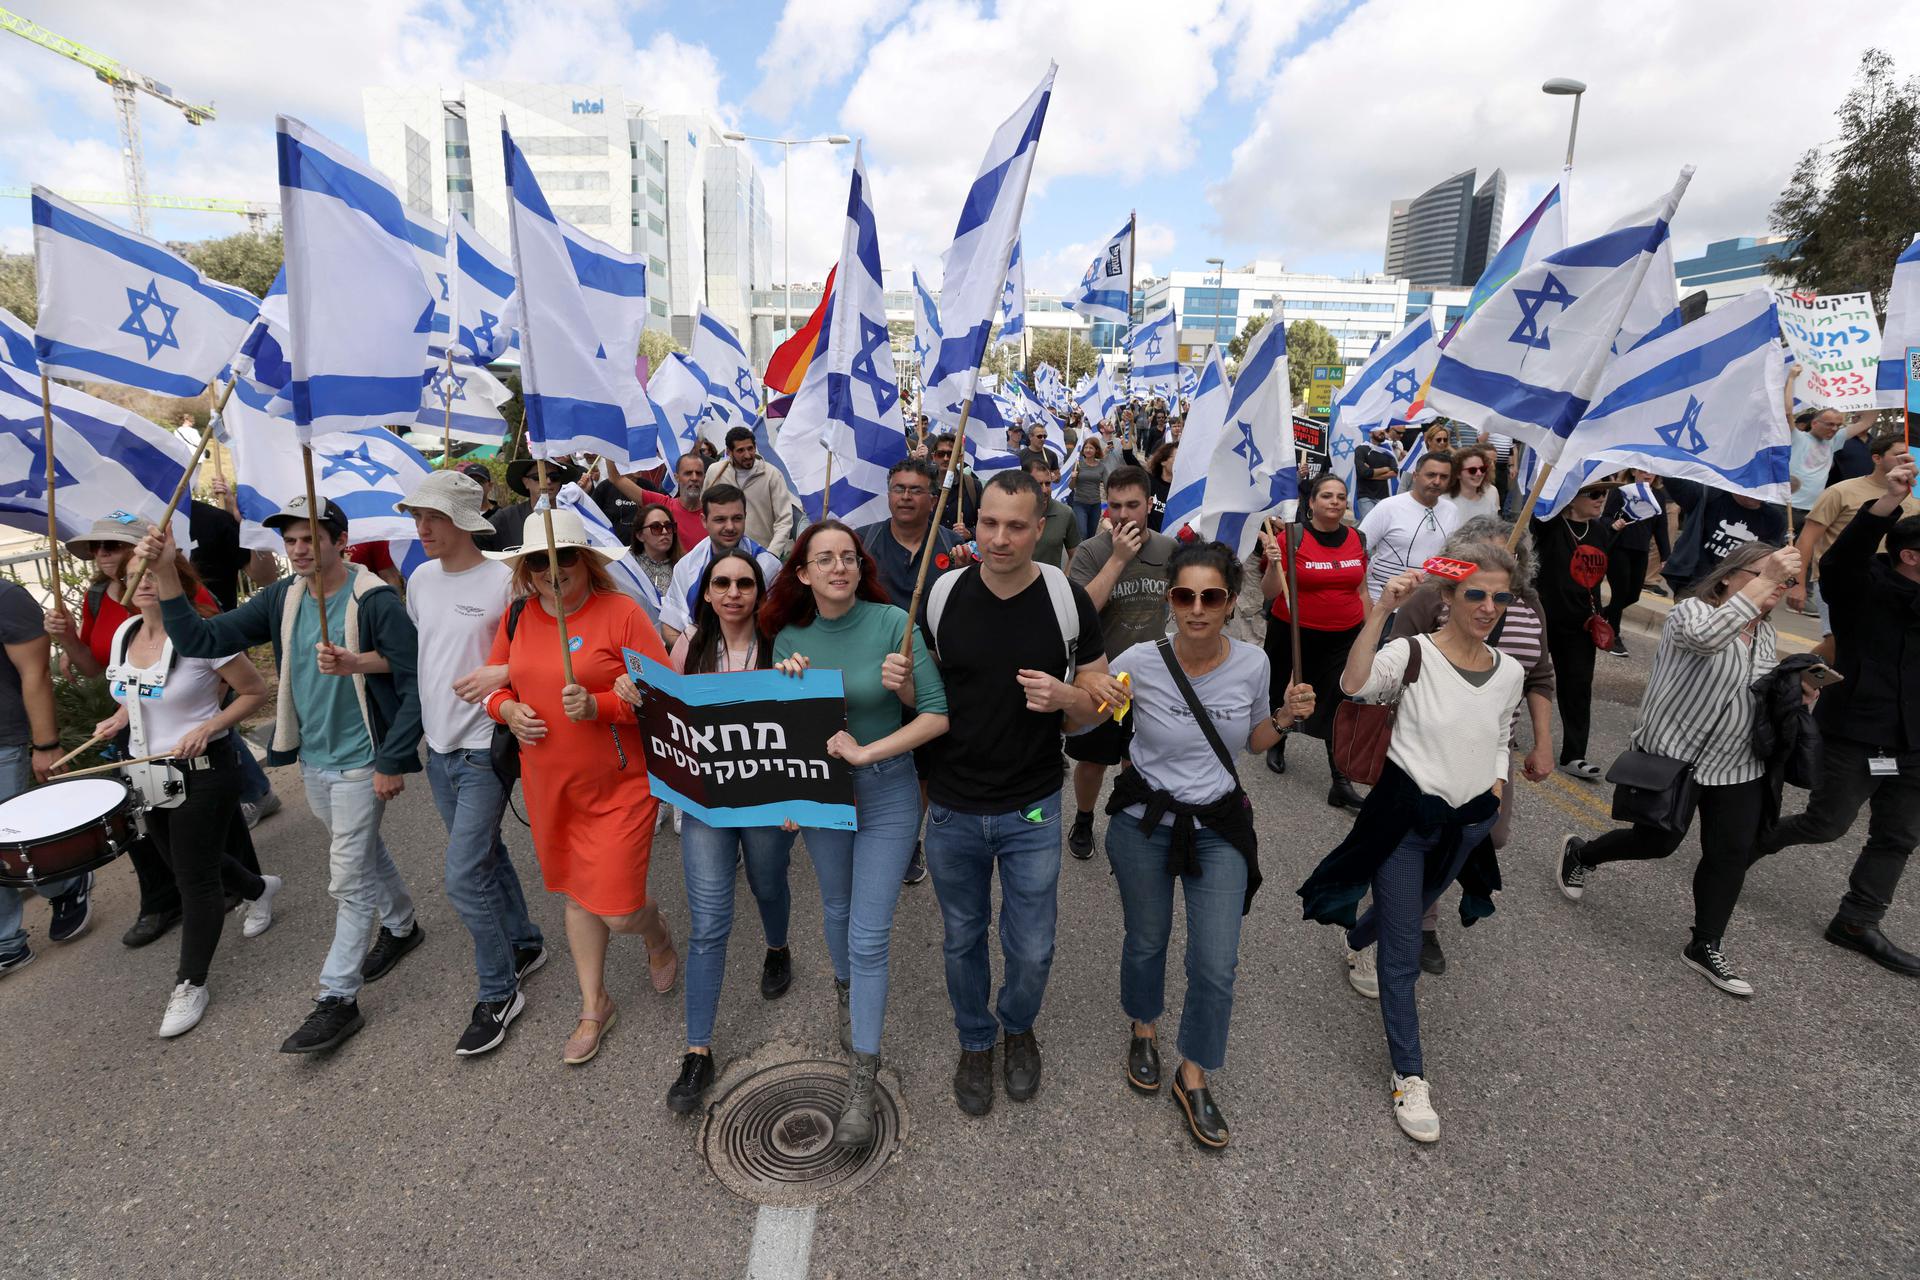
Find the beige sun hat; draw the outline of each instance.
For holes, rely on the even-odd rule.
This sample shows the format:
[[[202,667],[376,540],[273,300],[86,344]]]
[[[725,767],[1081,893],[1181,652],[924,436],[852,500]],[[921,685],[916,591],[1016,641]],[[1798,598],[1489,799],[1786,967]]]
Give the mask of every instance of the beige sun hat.
[[[558,508],[552,512],[553,546],[556,551],[570,548],[591,550],[605,562],[625,555],[625,548],[618,546],[597,546],[588,540],[584,524],[580,516],[572,510]],[[543,515],[536,511],[528,514],[523,530],[523,545],[499,551],[482,551],[487,558],[499,561],[516,561],[526,555],[534,553],[545,554],[548,549]]]
[[[85,535],[67,541],[66,546],[69,553],[84,560],[92,557],[96,543],[108,543],[135,546],[152,527],[151,523],[141,517],[120,513],[119,515],[96,519]]]
[[[493,527],[483,514],[483,491],[475,480],[455,470],[437,470],[430,473],[402,500],[395,504],[395,510],[403,514],[410,514],[412,509],[434,511],[446,516],[459,528],[474,533],[492,533]]]

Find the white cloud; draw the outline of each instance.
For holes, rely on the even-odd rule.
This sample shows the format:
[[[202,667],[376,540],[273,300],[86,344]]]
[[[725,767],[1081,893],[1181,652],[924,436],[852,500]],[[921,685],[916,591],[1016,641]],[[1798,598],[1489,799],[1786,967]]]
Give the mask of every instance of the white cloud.
[[[844,79],[858,64],[869,36],[885,28],[905,10],[907,0],[789,0],[758,64],[763,78],[749,99],[749,106],[775,120],[807,101],[816,90]]]
[[[1272,77],[1227,175],[1208,190],[1221,230],[1235,250],[1310,262],[1315,255],[1378,258],[1384,247],[1387,206],[1467,167],[1506,169],[1509,180],[1508,228],[1558,176],[1568,119],[1568,99],[1543,96],[1538,86],[1550,74],[1586,80],[1570,206],[1576,236],[1589,235],[1668,188],[1683,162],[1700,166],[1674,225],[1679,249],[1691,253],[1712,239],[1765,232],[1765,216],[1802,150],[1831,137],[1835,107],[1867,41],[1895,50],[1920,47],[1920,9],[1877,9],[1875,24],[1850,41],[1815,36],[1795,11],[1726,4],[1673,5],[1662,0],[1621,0],[1599,7],[1577,0],[1541,0],[1525,6],[1474,0],[1436,7],[1413,0],[1370,0]]]

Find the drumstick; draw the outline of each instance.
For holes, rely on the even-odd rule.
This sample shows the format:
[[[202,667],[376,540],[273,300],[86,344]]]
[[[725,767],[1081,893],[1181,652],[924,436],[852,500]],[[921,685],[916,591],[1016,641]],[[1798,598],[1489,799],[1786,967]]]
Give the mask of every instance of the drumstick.
[[[91,774],[134,765],[175,758],[175,753],[162,753],[124,760],[119,760],[62,775],[63,780],[85,776]]]
[[[112,735],[100,732],[55,762],[49,769],[49,773],[54,772],[90,748]]]

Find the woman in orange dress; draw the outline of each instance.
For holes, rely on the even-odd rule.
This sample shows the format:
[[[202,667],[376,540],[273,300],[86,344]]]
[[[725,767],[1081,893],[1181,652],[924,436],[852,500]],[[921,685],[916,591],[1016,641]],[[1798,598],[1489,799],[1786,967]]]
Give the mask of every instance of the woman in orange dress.
[[[624,672],[623,647],[669,662],[657,630],[639,605],[618,590],[602,565],[621,549],[591,547],[577,514],[555,510],[552,519],[574,682],[565,678],[553,602],[556,586],[542,521],[529,518],[522,547],[486,555],[514,564],[514,603],[497,636],[488,662],[507,666],[507,685],[487,697],[487,713],[512,731],[519,743],[522,783],[537,857],[547,890],[566,896],[566,930],[583,998],[583,1010],[562,1057],[577,1066],[593,1059],[618,1012],[604,984],[609,932],[641,934],[647,944],[652,985],[662,995],[672,990],[679,961],[668,930],[646,890],[657,801],[651,796],[635,710],[612,693],[613,681]]]

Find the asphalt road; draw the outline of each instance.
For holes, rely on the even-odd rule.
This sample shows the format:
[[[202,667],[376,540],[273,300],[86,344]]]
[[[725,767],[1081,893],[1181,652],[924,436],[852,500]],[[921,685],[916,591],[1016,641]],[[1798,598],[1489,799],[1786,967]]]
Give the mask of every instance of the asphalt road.
[[[199,1029],[172,1043],[153,1038],[172,980],[173,940],[133,953],[116,942],[137,906],[129,867],[102,872],[94,931],[66,948],[44,944],[45,907],[27,908],[39,962],[0,984],[0,1074],[11,1094],[0,1142],[0,1276],[741,1276],[759,1228],[761,1275],[1893,1276],[1920,1273],[1913,1204],[1920,1146],[1904,1072],[1920,1057],[1919,986],[1821,941],[1859,838],[1767,860],[1752,875],[1726,945],[1759,994],[1746,1003],[1721,995],[1682,965],[1694,845],[1665,862],[1606,868],[1575,907],[1551,887],[1552,849],[1562,831],[1606,828],[1604,793],[1561,776],[1525,790],[1498,914],[1468,931],[1444,922],[1450,972],[1420,982],[1426,1052],[1445,1137],[1417,1148],[1392,1123],[1379,1011],[1347,988],[1333,930],[1301,923],[1292,890],[1343,827],[1322,801],[1325,764],[1301,743],[1284,779],[1249,762],[1268,883],[1245,926],[1229,1065],[1213,1082],[1234,1134],[1225,1154],[1195,1150],[1169,1100],[1132,1097],[1121,1079],[1126,1027],[1117,1003],[1120,910],[1103,859],[1063,867],[1058,955],[1040,1032],[1047,1071],[1038,1099],[971,1120],[954,1108],[948,1084],[956,1048],[941,980],[939,919],[929,883],[906,890],[897,921],[887,1055],[910,1120],[907,1141],[874,1183],[811,1214],[763,1215],[719,1186],[697,1149],[697,1126],[661,1105],[682,1048],[681,998],[652,995],[638,939],[615,939],[611,983],[624,1015],[597,1061],[577,1070],[558,1061],[578,1004],[562,941],[503,1050],[471,1062],[451,1054],[472,998],[469,942],[438,887],[442,832],[420,781],[388,812],[387,837],[420,898],[428,942],[362,997],[368,1027],[331,1059],[294,1059],[274,1051],[302,1015],[332,928],[321,835],[289,770],[275,777],[288,808],[257,831],[265,862],[290,880],[273,930],[243,941],[234,918],[213,971],[214,1004]],[[796,987],[782,1002],[758,998],[758,923],[744,885],[716,1043],[723,1062],[758,1052],[831,1056],[834,1017],[815,886],[804,858],[794,864]],[[1630,626],[1633,659],[1600,659],[1596,746],[1604,759],[1622,744],[1654,642]],[[679,938],[687,916],[671,832],[654,849],[654,886]],[[1894,937],[1920,944],[1917,884],[1887,921]],[[537,918],[561,942],[557,901],[535,892]],[[508,834],[524,874],[534,870],[524,830]]]

